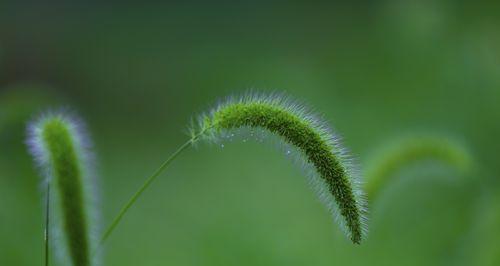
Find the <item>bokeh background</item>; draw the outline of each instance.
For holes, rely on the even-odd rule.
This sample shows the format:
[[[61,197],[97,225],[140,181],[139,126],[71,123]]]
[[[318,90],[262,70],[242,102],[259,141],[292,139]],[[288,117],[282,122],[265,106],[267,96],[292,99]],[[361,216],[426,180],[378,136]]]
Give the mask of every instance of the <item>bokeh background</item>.
[[[1,1],[0,6],[0,265],[41,265],[43,256],[43,211],[39,178],[24,144],[26,121],[41,111],[62,106],[73,108],[86,120],[95,144],[101,188],[102,225],[107,225],[125,201],[154,169],[187,138],[184,131],[190,119],[211,106],[221,97],[240,94],[250,89],[261,91],[282,91],[312,106],[326,118],[344,138],[344,143],[356,157],[362,170],[377,151],[399,136],[425,132],[459,139],[470,151],[478,167],[465,177],[452,169],[437,171],[425,164],[415,166],[413,171],[401,171],[370,206],[369,238],[359,246],[349,242],[310,189],[302,173],[281,151],[253,141],[232,141],[223,147],[203,145],[182,155],[154,184],[131,210],[107,243],[104,258],[105,265],[500,265],[500,189],[499,185],[500,113],[500,1],[435,1],[387,0],[383,1],[307,2],[237,2],[188,1],[134,4],[104,4],[97,1],[45,2]]]

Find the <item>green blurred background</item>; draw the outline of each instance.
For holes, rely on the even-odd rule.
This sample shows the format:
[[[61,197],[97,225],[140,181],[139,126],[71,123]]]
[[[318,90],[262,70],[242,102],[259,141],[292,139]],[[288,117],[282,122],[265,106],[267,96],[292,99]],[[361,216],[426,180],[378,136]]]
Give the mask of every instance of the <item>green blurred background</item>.
[[[383,190],[377,200],[370,205],[369,238],[359,246],[351,244],[310,189],[301,171],[280,151],[254,142],[234,141],[221,147],[203,145],[182,155],[154,184],[131,210],[106,244],[104,265],[500,265],[500,164],[498,159],[500,126],[500,2],[388,0],[375,1],[315,3],[299,2],[230,2],[188,1],[116,5],[90,1],[30,3],[2,1],[0,5],[0,265],[41,265],[43,256],[43,207],[40,201],[40,181],[24,143],[26,122],[42,110],[69,105],[87,121],[94,142],[101,188],[102,225],[107,225],[125,201],[154,169],[188,137],[184,133],[190,118],[208,108],[220,98],[253,89],[260,91],[282,91],[313,106],[335,127],[363,168],[374,153],[395,138],[417,132],[435,133],[460,139],[472,153],[478,165],[477,170],[463,178],[453,170],[437,171],[425,165],[403,173]]]

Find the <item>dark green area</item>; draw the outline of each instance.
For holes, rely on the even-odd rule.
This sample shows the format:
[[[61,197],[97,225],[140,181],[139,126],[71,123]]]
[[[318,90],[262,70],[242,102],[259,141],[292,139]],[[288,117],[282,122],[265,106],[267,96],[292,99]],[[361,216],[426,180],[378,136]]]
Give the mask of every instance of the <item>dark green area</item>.
[[[124,203],[152,172],[189,137],[183,134],[191,118],[211,107],[218,99],[232,94],[239,95],[252,88],[266,92],[278,90],[304,102],[332,124],[364,170],[380,146],[401,136],[422,132],[449,135],[464,142],[480,166],[465,181],[449,171],[436,171],[420,164],[414,171],[404,171],[384,189],[369,211],[368,235],[361,245],[353,245],[334,224],[329,214],[311,191],[298,168],[272,147],[251,141],[226,142],[223,146],[203,146],[183,153],[137,202],[106,244],[103,256],[105,265],[253,266],[258,265],[319,265],[441,266],[498,265],[500,238],[499,198],[490,195],[500,195],[500,165],[498,161],[500,126],[500,1],[411,0],[301,2],[241,2],[185,1],[181,2],[113,5],[94,1],[73,1],[66,3],[11,1],[0,2],[0,117],[7,117],[8,126],[0,125],[0,265],[39,266],[43,260],[43,210],[39,176],[24,145],[26,121],[38,111],[53,107],[68,106],[74,108],[88,124],[95,146],[101,191],[102,227],[108,225]]]

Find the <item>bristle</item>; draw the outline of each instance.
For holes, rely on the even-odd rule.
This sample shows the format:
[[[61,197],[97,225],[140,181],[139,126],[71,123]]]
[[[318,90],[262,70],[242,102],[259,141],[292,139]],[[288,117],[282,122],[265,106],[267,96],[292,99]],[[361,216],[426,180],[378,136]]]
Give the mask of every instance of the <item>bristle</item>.
[[[90,140],[86,132],[83,122],[66,110],[52,111],[43,114],[29,123],[27,145],[43,177],[43,183],[49,183],[54,194],[51,198],[50,229],[52,242],[55,248],[51,248],[62,265],[96,265],[90,258],[90,252],[93,247],[97,229],[97,212],[95,211],[96,189],[93,170],[94,159],[92,154]]]
[[[218,143],[229,135],[237,133],[238,128],[261,128],[279,136],[284,143],[295,146],[300,159],[308,168],[315,169],[308,174],[313,186],[322,200],[332,212],[341,226],[347,232],[354,243],[359,243],[366,233],[366,205],[361,188],[359,173],[353,161],[346,149],[341,145],[339,137],[335,135],[327,123],[319,116],[310,111],[302,104],[280,93],[272,93],[268,95],[255,92],[251,92],[239,97],[231,96],[218,104],[207,113],[201,115],[198,120],[198,128],[191,130],[202,136],[198,138]]]

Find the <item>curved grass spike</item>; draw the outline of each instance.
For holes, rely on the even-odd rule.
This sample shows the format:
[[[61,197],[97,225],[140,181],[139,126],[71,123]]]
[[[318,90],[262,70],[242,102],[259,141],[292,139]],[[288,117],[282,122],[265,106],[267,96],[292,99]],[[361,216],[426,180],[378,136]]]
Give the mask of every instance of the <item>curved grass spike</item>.
[[[200,139],[204,139],[213,141],[223,136],[229,131],[241,128],[260,128],[278,136],[282,141],[295,147],[300,152],[306,163],[314,168],[313,181],[322,185],[319,189],[328,206],[335,210],[340,210],[336,213],[343,218],[338,220],[346,228],[351,240],[355,243],[360,243],[365,230],[364,225],[364,203],[357,185],[356,175],[338,141],[325,124],[321,122],[299,105],[282,96],[275,95],[267,96],[249,95],[238,99],[230,99],[219,105],[207,114],[200,116],[199,126],[191,128],[191,139],[178,149],[171,157],[166,160],[154,174],[147,179],[143,186],[139,189],[122,209],[102,238],[101,243],[105,241],[126,212],[149,185],[169,164],[177,155]]]
[[[61,112],[45,115],[31,123],[28,128],[29,133],[28,142],[30,150],[41,170],[47,184],[47,193],[51,187],[54,194],[50,201],[50,212],[46,215],[52,215],[50,225],[51,241],[56,245],[54,251],[63,265],[85,266],[92,265],[90,257],[91,241],[90,233],[93,229],[93,221],[90,217],[92,209],[88,206],[89,198],[89,170],[86,169],[89,156],[87,148],[88,143],[82,132],[82,124],[76,120]],[[46,195],[47,201],[50,195]]]
[[[469,171],[473,164],[472,159],[468,151],[460,144],[445,137],[428,135],[426,136],[418,136],[410,137],[396,141],[391,145],[386,147],[383,151],[379,152],[368,168],[365,174],[366,178],[365,189],[367,196],[370,201],[374,199],[383,187],[402,169],[413,164],[424,161],[436,161],[452,167],[463,173]]]

